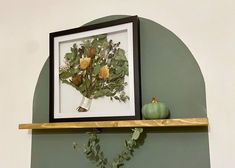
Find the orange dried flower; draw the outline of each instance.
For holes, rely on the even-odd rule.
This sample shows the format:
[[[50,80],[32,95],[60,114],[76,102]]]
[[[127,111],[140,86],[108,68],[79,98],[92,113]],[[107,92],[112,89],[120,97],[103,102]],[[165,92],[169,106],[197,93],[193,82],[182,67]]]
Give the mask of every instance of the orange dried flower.
[[[80,58],[80,69],[85,70],[90,64],[91,58]]]
[[[109,69],[107,65],[104,65],[106,66],[102,66],[100,69],[99,76],[100,79],[104,79],[104,80],[108,78],[109,76]]]
[[[72,83],[78,86],[82,83],[82,79],[81,75],[74,75],[72,78]]]
[[[96,49],[94,47],[90,47],[89,49],[88,47],[88,51],[87,56],[90,57],[94,57],[96,53]]]

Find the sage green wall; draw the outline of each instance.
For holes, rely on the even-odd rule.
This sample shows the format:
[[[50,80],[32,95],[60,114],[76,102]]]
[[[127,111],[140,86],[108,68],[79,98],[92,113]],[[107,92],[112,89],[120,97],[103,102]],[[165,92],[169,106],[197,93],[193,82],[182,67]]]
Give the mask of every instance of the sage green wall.
[[[206,107],[205,86],[202,74],[193,56],[186,46],[183,44],[181,40],[168,30],[160,25],[147,19],[140,18],[140,38],[141,60],[141,72],[142,98],[143,104],[149,102],[150,98],[155,95],[162,101],[166,103],[170,109],[172,118],[197,117],[206,117]],[[132,159],[126,163],[124,167],[135,168],[172,168],[210,168],[209,157],[209,149],[207,128],[202,127],[192,128],[157,128],[145,129],[145,133],[143,139],[143,144],[136,150]],[[72,146],[73,142],[84,144],[87,139],[86,130],[72,129],[68,130],[33,130],[32,145],[32,157],[31,168],[91,168],[95,166],[87,160],[81,151],[74,151]],[[41,71],[35,91],[33,106],[33,122],[48,122],[49,106],[49,63],[47,61]],[[101,145],[109,159],[112,159],[115,155],[121,151],[124,141],[129,135],[130,129],[103,129],[102,134],[99,135],[101,140]],[[123,17],[124,16],[111,16],[90,22],[93,24],[98,22]]]

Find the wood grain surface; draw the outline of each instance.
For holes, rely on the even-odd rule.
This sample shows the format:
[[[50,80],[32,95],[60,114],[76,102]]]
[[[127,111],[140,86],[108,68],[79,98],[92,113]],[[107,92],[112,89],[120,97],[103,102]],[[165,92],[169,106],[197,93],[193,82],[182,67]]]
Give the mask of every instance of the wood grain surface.
[[[103,121],[75,122],[68,122],[48,123],[41,123],[23,124],[19,124],[19,129],[60,129],[81,128],[113,128],[134,127],[171,127],[192,126],[208,126],[208,119],[206,118],[181,118],[177,119],[170,119],[150,120],[135,120],[115,121]]]

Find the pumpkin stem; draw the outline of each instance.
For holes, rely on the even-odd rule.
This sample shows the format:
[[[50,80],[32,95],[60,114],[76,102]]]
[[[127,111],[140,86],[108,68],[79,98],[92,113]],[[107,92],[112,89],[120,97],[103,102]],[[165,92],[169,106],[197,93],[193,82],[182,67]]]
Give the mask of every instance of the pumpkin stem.
[[[157,99],[155,95],[154,97],[153,95],[151,103],[157,103]]]

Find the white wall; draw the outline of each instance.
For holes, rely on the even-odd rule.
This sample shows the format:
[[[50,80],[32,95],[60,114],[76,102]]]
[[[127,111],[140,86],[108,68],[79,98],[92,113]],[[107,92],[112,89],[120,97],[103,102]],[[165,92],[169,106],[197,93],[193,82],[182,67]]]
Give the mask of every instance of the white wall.
[[[215,168],[230,167],[234,165],[233,161],[235,154],[235,119],[235,76],[235,1],[231,0],[179,0],[175,1],[171,0],[147,0],[143,1],[139,0],[101,0],[97,1],[93,0],[42,0],[38,1],[28,0],[15,1],[11,0],[0,0],[0,112],[0,167],[5,168],[30,168],[30,162],[31,136],[30,131],[20,130],[17,129],[19,123],[31,122],[32,112],[32,103],[34,91],[38,76],[41,69],[48,56],[48,33],[54,31],[76,27],[97,18],[109,15],[121,14],[136,15],[154,20],[172,31],[183,40],[192,52],[198,62],[205,77],[208,111],[208,115],[210,122],[210,130],[209,134],[210,142],[211,167]]]

